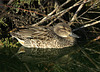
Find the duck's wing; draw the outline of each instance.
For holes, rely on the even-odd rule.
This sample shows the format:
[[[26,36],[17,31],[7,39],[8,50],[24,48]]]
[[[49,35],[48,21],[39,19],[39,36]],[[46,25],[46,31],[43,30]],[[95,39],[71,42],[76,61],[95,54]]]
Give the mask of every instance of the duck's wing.
[[[26,28],[17,30],[19,31],[11,32],[12,37],[23,39],[38,39],[45,40],[50,38],[53,37],[53,30],[51,28],[41,27],[34,27],[30,28]]]

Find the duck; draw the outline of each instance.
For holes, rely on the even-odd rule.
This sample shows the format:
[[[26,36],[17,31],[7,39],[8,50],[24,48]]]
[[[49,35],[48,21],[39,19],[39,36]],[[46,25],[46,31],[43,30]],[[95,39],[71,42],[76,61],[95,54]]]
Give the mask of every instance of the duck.
[[[69,47],[74,45],[76,41],[77,40],[75,39],[80,37],[78,36],[77,35],[73,33],[71,27],[67,24],[62,22],[60,23],[55,24],[57,25],[47,27],[45,26],[36,26],[25,28],[21,28],[11,32],[10,33],[12,37],[13,38],[17,39],[22,46],[29,48],[60,48]]]

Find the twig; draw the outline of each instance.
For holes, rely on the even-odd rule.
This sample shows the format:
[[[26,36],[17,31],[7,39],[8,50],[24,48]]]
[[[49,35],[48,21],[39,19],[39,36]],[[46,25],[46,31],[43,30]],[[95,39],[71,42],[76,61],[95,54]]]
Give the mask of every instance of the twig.
[[[0,14],[0,18],[6,14],[4,13],[7,13],[6,9],[9,7],[10,8],[14,8],[16,7],[11,6],[9,5],[0,4],[0,6],[3,6],[8,7],[3,10],[2,11],[3,14]],[[38,14],[43,16],[47,16],[44,14],[42,14],[35,11],[32,11],[20,8],[15,8],[20,10],[32,13]]]
[[[100,39],[100,36],[99,36],[94,39],[88,42],[85,46],[88,45],[93,42]]]
[[[2,11],[2,15],[1,13],[0,18],[6,14],[7,12],[6,11],[8,7],[5,6],[7,5],[4,5],[3,3],[1,4],[0,5],[5,7],[4,8]],[[6,4],[9,5],[15,0],[11,0]]]
[[[85,17],[80,17],[80,19],[88,20],[88,21],[93,20]],[[87,23],[89,22],[85,22]]]
[[[55,21],[60,18],[63,14],[66,14],[64,13],[63,13],[60,15],[48,24],[47,26],[49,26]]]
[[[93,72],[98,72],[96,71],[92,68],[88,67],[82,63],[76,60],[74,60],[77,64],[77,65],[81,66],[80,65],[85,68],[86,67],[92,71]]]
[[[76,18],[79,18],[85,14],[92,8],[100,2],[100,1],[96,1],[98,2],[94,4],[88,9],[79,16]]]
[[[46,26],[48,26],[58,19],[63,15],[74,7],[78,6],[80,4],[81,0],[79,1],[72,6],[66,9],[61,11],[54,15],[51,16],[59,16],[56,18],[51,22]],[[60,14],[61,14],[61,15],[60,16]]]
[[[80,48],[82,53],[86,56],[93,65],[98,69],[100,69],[96,64],[89,56],[84,50]]]
[[[86,20],[90,20],[86,22],[84,22],[84,24],[89,23],[93,21],[96,21],[96,19],[100,18],[100,16],[97,17],[93,19],[90,19],[85,17],[81,17],[79,18]]]
[[[33,26],[37,26],[47,20],[53,17],[48,17],[51,16],[55,11],[56,13],[56,10],[60,9],[62,7],[66,4],[70,2],[72,0],[68,0],[60,6],[55,8],[54,10],[45,17],[40,21],[35,24],[31,25]]]
[[[62,4],[62,5],[55,8],[52,12],[47,15],[50,16],[59,9],[63,7],[63,6],[71,1],[72,0],[67,0],[67,1]]]
[[[100,51],[97,51],[93,49],[87,48],[85,49],[88,50],[98,54],[100,54]]]
[[[83,23],[88,23],[94,21],[96,21],[96,19],[100,18],[100,16],[99,16],[95,18],[90,20],[91,21],[85,22]]]
[[[29,68],[26,63],[23,63],[28,71],[28,72],[32,72]]]
[[[100,15],[100,12],[90,11],[87,13],[99,13]]]
[[[79,30],[79,29],[87,27],[100,23],[100,21],[97,21],[90,24],[87,24],[78,28],[72,30],[74,31]]]
[[[86,2],[86,0],[83,1],[83,2],[79,7],[75,13],[72,19],[71,18],[71,22],[75,20],[76,19],[79,12],[83,7]]]

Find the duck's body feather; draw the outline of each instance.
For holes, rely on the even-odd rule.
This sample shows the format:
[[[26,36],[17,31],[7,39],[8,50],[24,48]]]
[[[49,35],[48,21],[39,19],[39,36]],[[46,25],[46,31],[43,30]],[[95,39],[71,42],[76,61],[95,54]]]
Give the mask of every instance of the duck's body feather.
[[[23,46],[30,48],[61,48],[68,47],[73,45],[75,41],[75,38],[70,36],[67,36],[68,35],[66,34],[63,35],[67,35],[65,36],[67,37],[61,37],[62,33],[61,35],[56,33],[54,30],[54,27],[42,27],[38,26],[36,27],[21,29],[17,30],[19,31],[11,32],[12,37],[16,38]],[[68,32],[70,30],[71,32],[71,28],[69,27],[67,28],[69,28]]]

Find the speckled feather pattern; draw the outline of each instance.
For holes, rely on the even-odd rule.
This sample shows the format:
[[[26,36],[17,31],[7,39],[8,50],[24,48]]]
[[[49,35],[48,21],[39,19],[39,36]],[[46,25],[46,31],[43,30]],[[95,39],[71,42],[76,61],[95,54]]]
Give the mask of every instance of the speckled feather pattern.
[[[22,29],[12,32],[11,33],[12,37],[14,37],[24,46],[30,48],[61,48],[68,47],[73,45],[75,41],[75,38],[70,36],[66,37],[61,37],[59,36],[55,33],[53,28],[55,27],[42,27],[38,26],[36,27]],[[71,30],[71,28],[70,27],[66,27],[69,28],[70,32]],[[20,42],[22,41],[25,43]]]

